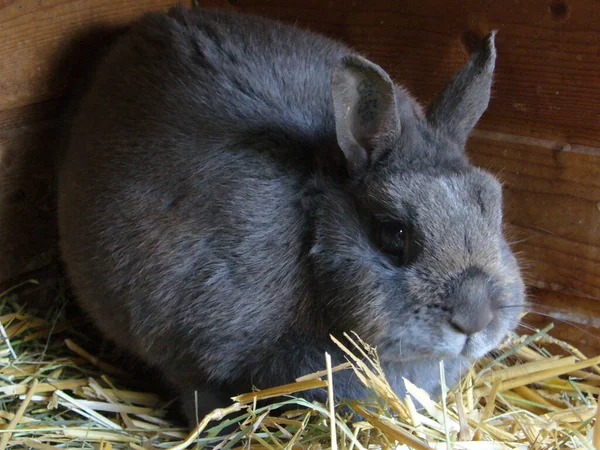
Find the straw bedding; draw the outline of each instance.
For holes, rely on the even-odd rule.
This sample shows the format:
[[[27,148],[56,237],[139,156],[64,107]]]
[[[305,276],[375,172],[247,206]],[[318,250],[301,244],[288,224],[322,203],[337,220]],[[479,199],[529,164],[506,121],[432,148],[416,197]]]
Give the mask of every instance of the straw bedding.
[[[323,360],[323,372],[305,376],[293,384],[236,397],[229,408],[218,410],[200,420],[197,429],[191,434],[168,415],[169,399],[151,392],[125,369],[98,358],[103,349],[87,337],[88,326],[64,313],[65,300],[59,295],[53,307],[40,311],[19,302],[19,288],[0,295],[0,448],[28,448],[44,450],[53,448],[146,449],[190,449],[216,447],[225,450],[241,448],[290,449],[294,448],[389,449],[600,449],[600,414],[598,404],[600,389],[600,357],[588,358],[575,348],[551,337],[551,325],[529,336],[511,335],[495,354],[478,361],[457,386],[448,386],[439,403],[408,382],[408,397],[400,399],[391,391],[379,366],[375,350],[353,335],[347,336],[348,348],[339,343],[348,356],[348,362],[341,367],[331,368],[325,354]],[[336,370],[354,370],[371,393],[370,398],[341,405],[310,403],[294,395],[304,389],[331,389],[331,373]],[[216,435],[240,416],[243,423],[227,436]],[[268,406],[257,407],[256,399],[272,399]],[[353,412],[361,416],[361,421],[352,420]],[[443,383],[443,363],[439,364]],[[286,413],[277,413],[285,405]]]

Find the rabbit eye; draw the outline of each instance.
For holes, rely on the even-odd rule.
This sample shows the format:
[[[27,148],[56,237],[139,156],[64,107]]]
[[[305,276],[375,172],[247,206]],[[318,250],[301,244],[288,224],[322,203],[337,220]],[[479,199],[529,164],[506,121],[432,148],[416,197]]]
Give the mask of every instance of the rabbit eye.
[[[380,250],[385,253],[397,264],[406,264],[407,262],[409,237],[409,229],[403,223],[397,222],[383,222],[379,224],[377,231],[377,242]]]

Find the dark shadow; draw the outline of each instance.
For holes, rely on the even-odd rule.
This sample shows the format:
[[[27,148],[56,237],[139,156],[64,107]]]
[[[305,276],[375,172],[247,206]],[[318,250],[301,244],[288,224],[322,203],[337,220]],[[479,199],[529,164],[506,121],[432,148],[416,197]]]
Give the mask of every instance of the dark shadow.
[[[49,84],[57,94],[56,98],[7,111],[0,111],[0,123],[4,131],[0,137],[4,142],[8,136],[8,152],[0,153],[0,177],[10,179],[7,201],[0,201],[0,242],[9,242],[0,259],[0,294],[13,287],[19,305],[23,306],[26,313],[72,323],[72,328],[52,335],[53,341],[71,338],[93,355],[105,360],[127,373],[127,378],[119,381],[121,385],[135,386],[136,390],[157,393],[167,399],[175,397],[163,383],[159,372],[145,365],[139,359],[108,342],[79,308],[70,291],[59,255],[56,207],[56,171],[61,151],[67,144],[70,123],[79,101],[89,86],[98,65],[116,39],[126,31],[127,27],[97,26],[84,32],[67,42],[48,72]],[[55,317],[50,315],[59,310]]]
[[[3,150],[0,168],[5,196],[0,205],[0,226],[2,242],[6,242],[0,262],[0,289],[9,287],[29,278],[39,279],[42,285],[55,284],[58,268],[58,237],[56,217],[56,201],[55,182],[57,154],[65,143],[69,120],[73,107],[86,88],[99,61],[116,38],[124,32],[126,28],[103,26],[87,30],[69,42],[65,42],[64,50],[56,57],[54,66],[48,70],[48,83],[57,93],[57,98],[0,112],[0,119],[3,123]]]

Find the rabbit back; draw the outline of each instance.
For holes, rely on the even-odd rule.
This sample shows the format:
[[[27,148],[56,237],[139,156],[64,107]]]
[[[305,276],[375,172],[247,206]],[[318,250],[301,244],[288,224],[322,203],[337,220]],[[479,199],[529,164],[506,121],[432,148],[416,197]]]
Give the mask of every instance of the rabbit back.
[[[102,64],[73,124],[69,148],[59,176],[61,250],[80,301],[107,335],[155,363],[196,360],[217,378],[234,373],[234,367],[258,347],[265,346],[299,320],[298,312],[310,309],[304,274],[307,226],[303,203],[314,152],[336,145],[329,95],[329,78],[334,63],[347,49],[322,37],[263,19],[213,11],[187,12],[177,8],[168,15],[148,15],[134,25]]]

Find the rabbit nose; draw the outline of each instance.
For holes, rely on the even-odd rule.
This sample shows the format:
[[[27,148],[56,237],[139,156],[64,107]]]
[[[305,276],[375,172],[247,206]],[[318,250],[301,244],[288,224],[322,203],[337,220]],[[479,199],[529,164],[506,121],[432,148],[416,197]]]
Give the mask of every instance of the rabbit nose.
[[[492,321],[494,317],[493,313],[489,307],[484,307],[466,314],[459,313],[454,315],[451,321],[451,325],[458,331],[468,336],[476,333],[486,328],[488,324]]]
[[[486,328],[494,318],[494,310],[493,305],[494,291],[488,278],[481,273],[471,274],[464,277],[454,294],[455,306],[450,323],[456,330],[468,336],[476,333]]]

